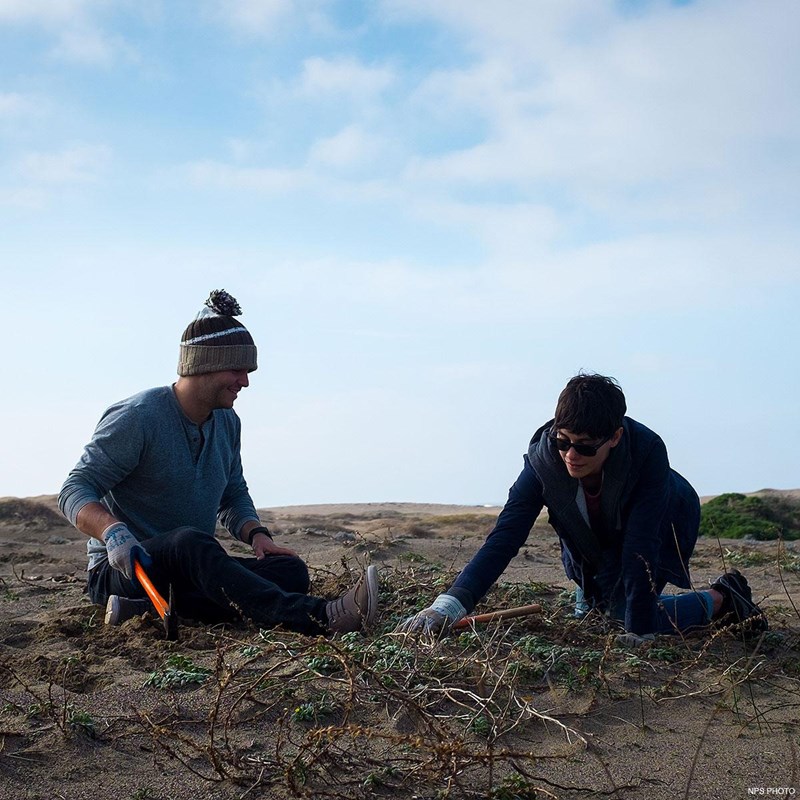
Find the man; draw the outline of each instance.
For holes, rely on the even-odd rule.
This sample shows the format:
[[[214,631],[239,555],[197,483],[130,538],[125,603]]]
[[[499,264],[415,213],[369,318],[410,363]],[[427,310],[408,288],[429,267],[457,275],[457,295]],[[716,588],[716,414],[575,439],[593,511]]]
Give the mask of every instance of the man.
[[[249,331],[233,317],[242,314],[237,302],[224,291],[215,291],[182,336],[177,380],[173,385],[148,390],[115,404],[103,414],[92,439],[59,493],[59,507],[72,524],[88,535],[88,592],[93,602],[106,606],[106,623],[118,624],[150,607],[134,575],[134,558],[146,566],[149,578],[164,594],[172,584],[177,615],[207,622],[249,620],[266,627],[281,626],[307,634],[354,631],[370,625],[377,614],[378,590],[376,567],[370,566],[351,590],[333,602],[309,595],[308,568],[293,551],[277,544],[258,518],[243,475],[240,454],[240,420],[232,408],[240,391],[249,385],[249,373],[257,369],[257,351]],[[252,546],[253,558],[231,558],[214,536],[217,520],[236,538]]]
[[[670,468],[664,443],[655,433],[626,415],[626,398],[614,379],[598,375],[580,374],[570,380],[558,399],[555,416],[533,435],[520,476],[510,490],[508,500],[487,540],[446,593],[438,596],[430,607],[400,624],[401,631],[439,635],[470,612],[519,551],[544,505],[548,509],[549,521],[559,537],[563,565],[567,575],[576,585],[576,614],[580,616],[595,608],[625,625],[620,642],[637,645],[661,633],[675,633],[707,625],[711,621],[748,623],[748,628],[767,629],[766,618],[754,602],[745,577],[735,570],[718,578],[707,591],[661,596],[666,583],[691,589],[688,562],[697,539],[700,513],[699,497],[686,480]]]

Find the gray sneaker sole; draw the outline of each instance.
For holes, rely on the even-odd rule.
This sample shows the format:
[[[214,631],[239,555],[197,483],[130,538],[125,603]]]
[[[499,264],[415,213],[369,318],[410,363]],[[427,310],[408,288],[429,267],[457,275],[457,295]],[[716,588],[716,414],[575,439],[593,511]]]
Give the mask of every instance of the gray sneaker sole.
[[[369,627],[373,624],[378,615],[379,589],[378,573],[377,569],[373,564],[366,568],[365,579],[367,590],[367,608],[363,616],[363,624],[365,628]]]
[[[119,598],[115,595],[113,595],[108,598],[106,608],[104,621],[105,625],[116,625],[119,614]]]

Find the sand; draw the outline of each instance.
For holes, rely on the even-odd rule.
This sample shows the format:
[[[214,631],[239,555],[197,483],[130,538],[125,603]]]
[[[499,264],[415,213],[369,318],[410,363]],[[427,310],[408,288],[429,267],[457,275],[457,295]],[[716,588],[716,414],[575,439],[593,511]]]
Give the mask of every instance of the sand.
[[[386,601],[381,622],[371,636],[331,642],[244,625],[212,628],[182,621],[179,642],[165,642],[157,620],[146,615],[115,629],[102,625],[103,610],[91,605],[84,594],[85,538],[59,518],[52,496],[0,502],[0,732],[0,797],[137,800],[173,798],[396,797],[723,798],[793,796],[800,788],[798,749],[800,706],[800,547],[769,542],[700,541],[691,566],[698,587],[734,562],[741,565],[770,619],[772,632],[754,640],[729,632],[686,638],[660,637],[652,649],[630,652],[613,649],[613,634],[599,620],[581,624],[570,617],[555,536],[542,519],[484,607],[501,607],[539,600],[543,613],[428,647],[405,642],[387,633],[394,623],[445,587],[487,535],[499,508],[389,503],[275,508],[260,510],[280,541],[300,553],[311,566],[316,593],[334,595],[369,561],[380,568]],[[158,685],[170,657],[197,670],[198,682],[168,689]],[[243,545],[221,538],[232,553],[247,554]]]

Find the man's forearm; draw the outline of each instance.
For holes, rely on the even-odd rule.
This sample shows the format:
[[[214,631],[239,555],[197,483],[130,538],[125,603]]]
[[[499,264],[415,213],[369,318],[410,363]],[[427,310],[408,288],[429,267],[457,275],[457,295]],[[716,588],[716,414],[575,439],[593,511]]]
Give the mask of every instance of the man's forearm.
[[[81,507],[77,516],[76,527],[82,532],[87,535],[102,541],[102,534],[109,526],[119,521],[107,510],[105,506],[97,502],[90,502]]]
[[[265,526],[258,520],[249,520],[242,524],[239,533],[239,540],[249,544],[251,532],[256,528],[264,528]]]

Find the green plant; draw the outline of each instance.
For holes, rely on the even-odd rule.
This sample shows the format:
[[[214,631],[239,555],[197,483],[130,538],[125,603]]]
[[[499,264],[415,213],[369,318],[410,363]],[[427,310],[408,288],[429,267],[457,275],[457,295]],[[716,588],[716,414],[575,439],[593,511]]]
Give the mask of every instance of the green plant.
[[[511,660],[508,664],[510,674],[523,681],[537,681],[542,678],[545,672],[545,668],[543,664],[539,663],[533,663],[529,661]]]
[[[29,705],[26,714],[27,718],[45,718],[51,716],[54,708],[52,701],[38,701]]]
[[[315,717],[315,709],[313,703],[305,702],[296,707],[292,713],[292,717],[297,721],[312,721]]]
[[[335,709],[331,696],[326,692],[318,697],[310,699],[298,705],[292,713],[292,717],[295,721],[302,722],[317,722],[319,718],[331,715]]]
[[[398,560],[402,562],[415,563],[428,563],[429,559],[425,556],[421,554],[412,551],[407,553],[400,553],[398,556]]]
[[[316,672],[324,674],[329,674],[338,670],[341,665],[336,659],[323,655],[316,655],[306,660],[308,667]]]
[[[737,493],[726,493],[710,500],[701,507],[700,535],[727,538],[751,538],[759,540],[794,539],[800,537],[800,523],[798,510],[779,497],[771,496],[747,496]]]
[[[553,643],[538,635],[529,635],[520,638],[515,644],[515,649],[527,656],[528,660],[521,658],[510,661],[509,665],[518,679],[536,680],[544,677],[556,681],[570,690],[577,690],[583,683],[596,681],[597,666],[602,660],[604,651],[597,649],[586,649]]]
[[[378,672],[387,672],[393,669],[404,669],[409,667],[415,662],[415,655],[396,640],[377,639],[370,643],[369,653],[372,669]]]
[[[800,554],[784,552],[781,556],[779,563],[782,569],[792,572],[800,572]]]
[[[484,715],[479,715],[472,719],[469,725],[469,730],[476,735],[483,737],[487,737],[492,731],[492,725],[490,720]]]
[[[456,640],[459,647],[470,648],[476,646],[480,641],[479,634],[472,630],[468,630],[459,634]]]
[[[580,663],[576,671],[577,676],[584,682],[592,681],[596,678],[597,668],[602,661],[604,654],[602,650],[587,649],[581,655],[579,659]]]
[[[391,634],[310,637],[275,628],[256,636],[229,628],[213,629],[186,640],[186,653],[214,670],[206,685],[186,696],[145,691],[144,702],[121,719],[106,708],[97,729],[109,743],[130,735],[170,770],[167,786],[196,785],[202,777],[243,797],[392,797],[524,799],[560,796],[591,797],[598,794],[597,770],[606,764],[580,746],[582,720],[608,714],[646,729],[664,700],[695,698],[711,707],[727,691],[722,710],[728,711],[732,695],[739,704],[737,712],[753,734],[760,723],[766,736],[772,706],[757,707],[765,681],[778,687],[787,703],[797,700],[800,654],[793,629],[776,626],[754,645],[717,630],[704,637],[662,637],[633,653],[613,647],[613,631],[599,613],[578,620],[557,605],[558,588],[542,588],[542,613],[520,622],[456,631],[433,644]],[[62,661],[37,660],[36,681],[7,727],[32,733],[57,726],[69,738],[81,740],[68,727]],[[385,617],[404,616],[432,579],[417,566],[388,568],[382,582]],[[168,800],[169,790],[144,780],[127,785],[119,800]],[[552,757],[562,759],[569,788],[549,783],[557,773],[541,766]],[[27,674],[4,659],[0,673],[24,686]],[[20,718],[31,701],[38,701],[45,724]],[[506,586],[493,588],[489,607],[509,605]],[[796,618],[790,605],[779,614],[774,600],[770,604],[771,619]],[[325,571],[321,594],[344,580]],[[199,672],[191,661],[172,658],[168,665]],[[608,730],[598,725],[598,741],[618,735],[616,723]],[[555,739],[542,745],[541,722]],[[773,546],[776,560],[794,550]],[[69,720],[79,726],[92,720],[72,715]],[[752,685],[753,709],[743,707]],[[754,646],[769,660],[749,656]],[[561,702],[572,689],[583,693]],[[695,787],[687,783],[683,790],[693,797]],[[155,667],[171,651],[160,651]],[[139,651],[131,667],[140,669]],[[47,692],[36,687],[49,679]],[[97,709],[76,698],[81,707]]]
[[[666,646],[664,647],[652,647],[647,651],[647,655],[650,659],[669,663],[673,663],[680,660],[683,654],[677,647],[671,646]]]
[[[200,684],[204,683],[212,673],[209,669],[197,666],[188,657],[178,654],[171,654],[161,669],[155,671],[149,675],[144,685],[159,688],[175,688],[184,686],[191,683]]]
[[[573,606],[575,603],[575,591],[570,589],[564,589],[558,593],[556,600],[557,604],[562,607],[569,606]]]
[[[503,596],[507,603],[515,605],[526,605],[538,602],[541,598],[543,594],[549,592],[549,587],[542,583],[530,581],[522,583],[502,583],[498,586],[498,590]]]
[[[66,708],[66,722],[70,729],[76,732],[86,735],[93,740],[97,736],[95,723],[92,717],[86,712],[76,710],[72,704],[68,704]]]
[[[513,774],[503,780],[501,784],[490,792],[489,797],[492,800],[535,800],[540,795],[535,786],[521,775],[517,774]]]
[[[388,765],[379,770],[368,773],[362,782],[363,788],[376,788],[386,784],[387,780],[396,777],[400,774],[399,770],[389,765]]]
[[[625,657],[624,664],[625,667],[633,669],[634,668],[640,668],[647,665],[647,661],[642,657],[634,654],[630,654]]]
[[[86,633],[97,626],[96,618],[97,616],[97,611],[93,610],[88,619],[81,621],[81,627]]]
[[[724,556],[725,561],[730,564],[747,567],[764,565],[774,560],[774,557],[766,553],[757,550],[747,549],[739,549],[733,550],[725,547]]]

